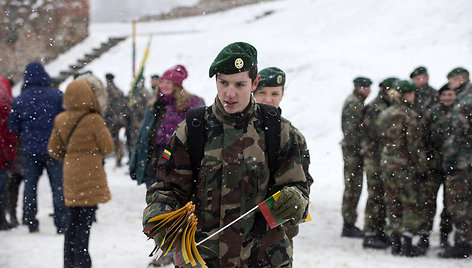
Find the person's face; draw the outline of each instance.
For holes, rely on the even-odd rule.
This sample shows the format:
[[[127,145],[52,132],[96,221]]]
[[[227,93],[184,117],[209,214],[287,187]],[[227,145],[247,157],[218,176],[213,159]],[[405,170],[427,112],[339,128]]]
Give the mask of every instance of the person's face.
[[[461,76],[459,75],[457,75],[448,79],[449,84],[449,88],[453,90],[461,86],[463,82],[463,80]]]
[[[403,99],[408,102],[408,103],[413,104],[415,100],[415,92],[407,92],[409,93],[404,93],[403,95]]]
[[[158,86],[160,82],[160,79],[158,78],[152,78],[151,81],[151,86],[154,88]]]
[[[419,74],[421,75],[417,75],[412,78],[413,82],[418,86],[416,87],[420,87],[428,83],[429,82],[429,78],[428,74]]]
[[[440,96],[440,100],[444,106],[451,106],[454,102],[456,98],[456,95],[454,90],[450,89],[451,90],[446,90],[442,91]]]
[[[279,108],[279,106],[283,96],[283,87],[281,86],[277,86],[275,87],[261,87],[254,91],[254,97],[257,103],[261,103],[274,106],[274,107]]]
[[[232,114],[239,112],[241,112],[246,108],[250,101],[251,96],[251,92],[255,90],[260,79],[260,76],[257,76],[253,83],[252,83],[247,71],[239,73],[231,74],[217,74],[216,81],[217,91],[217,95],[226,112]]]
[[[174,91],[173,82],[169,80],[165,79],[161,79],[159,86],[160,86],[160,93],[161,91],[164,95],[168,95],[173,93]]]
[[[361,94],[366,97],[368,97],[368,95],[369,95],[371,91],[370,86],[357,86],[355,87],[357,91]]]

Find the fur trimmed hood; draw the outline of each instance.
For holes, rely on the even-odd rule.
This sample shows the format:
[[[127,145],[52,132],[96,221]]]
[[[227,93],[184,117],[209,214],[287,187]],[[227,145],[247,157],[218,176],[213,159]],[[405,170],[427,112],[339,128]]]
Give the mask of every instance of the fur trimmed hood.
[[[91,88],[92,89],[99,104],[99,110],[102,115],[103,116],[108,105],[109,100],[108,99],[108,93],[105,87],[99,78],[98,78],[92,74],[88,73],[78,76],[76,80],[82,80],[88,83]]]

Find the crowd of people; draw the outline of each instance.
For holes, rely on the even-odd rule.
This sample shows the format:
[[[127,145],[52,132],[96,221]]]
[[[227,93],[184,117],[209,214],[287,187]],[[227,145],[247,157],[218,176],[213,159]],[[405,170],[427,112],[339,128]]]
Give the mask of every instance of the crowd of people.
[[[353,80],[354,90],[345,101],[342,112],[342,129],[344,137],[341,143],[344,162],[344,179],[345,187],[342,203],[343,226],[341,236],[346,237],[363,238],[363,248],[385,249],[390,247],[393,255],[412,257],[424,255],[430,247],[430,236],[432,232],[438,192],[442,184],[444,192],[444,206],[440,218],[440,246],[445,250],[438,255],[443,258],[468,258],[472,253],[472,147],[472,85],[469,79],[469,71],[462,67],[453,68],[447,75],[447,82],[438,91],[429,86],[429,77],[426,66],[419,66],[412,71],[409,79],[404,80],[394,77],[388,77],[379,83],[379,93],[369,104],[363,104],[371,91],[372,80],[366,77],[358,77]],[[364,171],[366,175],[368,197],[364,214],[364,226],[363,230],[355,226],[358,216],[356,212],[362,190]],[[419,238],[416,245],[412,242],[415,235]],[[453,239],[448,238],[453,232]],[[451,246],[450,240],[455,241]]]

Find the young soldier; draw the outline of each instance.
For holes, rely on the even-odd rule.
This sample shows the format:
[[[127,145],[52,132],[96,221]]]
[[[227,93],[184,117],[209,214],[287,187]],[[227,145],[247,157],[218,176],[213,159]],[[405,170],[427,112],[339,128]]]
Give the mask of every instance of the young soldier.
[[[285,89],[286,74],[280,69],[276,67],[270,67],[264,69],[259,72],[260,80],[256,89],[253,94],[257,103],[262,103],[276,107],[279,111],[281,113],[280,103],[283,97]],[[310,157],[305,138],[299,130],[292,125],[293,128],[297,136],[300,149],[300,153],[302,161],[302,165],[304,170],[309,189],[314,180],[309,173]],[[299,230],[298,225],[284,225],[286,233],[293,247],[293,238],[298,234]]]
[[[423,222],[420,233],[420,238],[418,246],[425,249],[429,248],[429,237],[432,230],[434,217],[436,213],[436,201],[437,195],[440,185],[444,183],[446,177],[442,170],[442,149],[446,140],[452,133],[452,127],[451,122],[453,105],[456,99],[455,92],[449,88],[449,84],[445,84],[439,91],[440,97],[440,102],[432,106],[426,113],[423,119],[423,123],[426,127],[425,139],[425,151],[428,159],[427,164],[427,172],[426,181],[423,182],[423,187],[420,187],[420,201],[419,203],[422,207]],[[446,203],[441,214],[440,233],[440,243],[441,247],[448,247],[448,236],[452,229],[449,216],[446,209]]]
[[[387,93],[400,79],[392,77],[382,81],[379,86],[380,89],[377,97],[365,107],[363,123],[365,130],[365,135],[362,144],[361,152],[364,158],[364,163],[367,182],[367,188],[368,196],[365,209],[364,224],[365,239],[364,237],[363,247],[368,248],[375,248],[380,249],[388,247],[388,239],[385,235],[384,231],[386,223],[385,219],[386,217],[384,197],[384,186],[381,178],[380,157],[380,148],[378,132],[375,123],[380,113],[385,110],[391,105],[391,101]]]
[[[427,68],[423,66],[418,66],[410,75],[410,77],[417,87],[417,89],[415,92],[415,102],[413,106],[414,110],[422,117],[426,111],[428,111],[430,106],[438,102],[438,92],[433,88],[429,84],[429,75],[427,71]]]
[[[382,147],[381,152],[381,158],[382,178],[384,182],[386,211],[389,224],[386,231],[391,235],[392,254],[412,257],[426,254],[412,244],[412,236],[418,234],[420,222],[418,207],[418,189],[419,185],[418,174],[424,173],[425,157],[419,131],[418,115],[413,109],[416,87],[411,81],[403,80],[398,82],[396,87],[391,96],[393,101],[392,106],[381,112],[376,122],[381,140]]]
[[[354,86],[354,91],[348,97],[344,103],[342,111],[342,129],[344,137],[341,143],[344,163],[344,182],[345,186],[342,203],[342,214],[344,222],[341,236],[346,237],[363,237],[364,233],[355,225],[357,218],[357,206],[361,195],[363,180],[363,158],[361,154],[361,142],[364,131],[362,122],[363,118],[364,101],[370,93],[370,88],[372,81],[368,78],[362,77],[358,77],[353,80]]]
[[[251,94],[256,88],[260,78],[257,74],[257,50],[248,43],[238,42],[225,46],[210,66],[209,77],[216,75],[217,96],[213,105],[206,109],[203,122],[206,138],[201,166],[194,182],[191,158],[188,150],[188,127],[185,120],[181,123],[171,138],[166,148],[169,154],[159,159],[157,176],[160,180],[148,190],[146,200],[148,204],[144,212],[144,225],[152,217],[178,209],[192,199],[196,207],[195,213],[198,218],[196,241],[200,241],[228,224],[280,189],[281,195],[274,205],[274,213],[276,217],[298,221],[303,217],[308,203],[308,189],[300,157],[299,148],[296,134],[285,119],[281,118],[280,143],[277,159],[277,169],[271,179],[268,164],[268,155],[260,108],[255,102]],[[204,243],[198,248],[208,267],[291,267],[292,259],[291,245],[282,226],[270,229],[259,211],[239,221]],[[163,238],[155,235],[154,239],[158,244]]]
[[[448,248],[438,256],[445,258],[468,258],[472,253],[472,179],[471,171],[472,165],[472,151],[471,147],[472,139],[472,87],[468,79],[468,71],[462,68],[456,68],[448,74],[450,88],[455,90],[457,94],[456,104],[453,109],[452,124],[453,134],[446,140],[443,162],[443,170],[447,175],[445,184],[446,194],[446,202],[452,222],[455,227],[454,242],[454,246]]]

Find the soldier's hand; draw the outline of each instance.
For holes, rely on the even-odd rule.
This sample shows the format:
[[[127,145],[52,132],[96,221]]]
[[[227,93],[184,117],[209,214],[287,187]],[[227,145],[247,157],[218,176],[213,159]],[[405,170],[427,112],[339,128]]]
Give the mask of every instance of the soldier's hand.
[[[306,206],[308,202],[296,188],[292,186],[286,186],[281,190],[281,194],[279,198],[274,202],[273,211],[275,217],[281,219],[293,219],[297,222],[302,219],[305,211]]]

